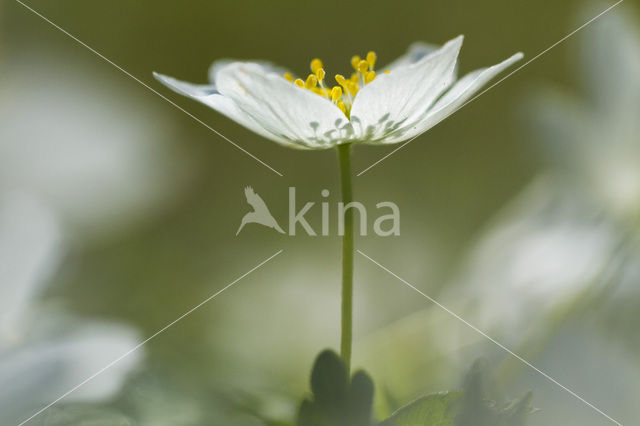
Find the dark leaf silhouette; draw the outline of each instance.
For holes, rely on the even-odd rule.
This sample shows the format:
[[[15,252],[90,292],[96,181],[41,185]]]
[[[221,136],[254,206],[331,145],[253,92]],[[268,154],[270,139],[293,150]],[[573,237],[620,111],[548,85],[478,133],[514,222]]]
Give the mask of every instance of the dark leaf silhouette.
[[[297,426],[371,426],[371,420],[374,389],[372,379],[363,371],[357,371],[349,381],[344,363],[339,356],[330,350],[325,350],[317,357],[312,370],[311,379],[312,396],[304,400],[301,405],[298,413]]]

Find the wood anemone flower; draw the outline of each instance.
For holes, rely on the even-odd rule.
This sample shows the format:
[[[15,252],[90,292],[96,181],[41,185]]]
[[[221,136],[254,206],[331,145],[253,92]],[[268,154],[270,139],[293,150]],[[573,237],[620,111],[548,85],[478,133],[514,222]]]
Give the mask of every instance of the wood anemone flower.
[[[329,84],[322,62],[318,58],[311,61],[311,73],[304,79],[294,77],[289,71],[265,62],[249,62],[225,60],[217,61],[211,66],[209,73],[210,83],[205,85],[190,84],[155,72],[154,76],[162,83],[177,92],[199,101],[264,137],[288,147],[306,149],[326,149],[342,144],[358,143],[380,145],[398,143],[418,136],[452,114],[498,74],[524,56],[519,52],[499,64],[476,70],[458,79],[456,75],[458,55],[464,38],[460,36],[438,47],[420,42],[412,45],[406,54],[382,69],[381,73],[375,72],[376,54],[370,51],[363,59],[358,56],[351,57],[352,74],[348,77],[338,74],[334,76],[335,85]]]

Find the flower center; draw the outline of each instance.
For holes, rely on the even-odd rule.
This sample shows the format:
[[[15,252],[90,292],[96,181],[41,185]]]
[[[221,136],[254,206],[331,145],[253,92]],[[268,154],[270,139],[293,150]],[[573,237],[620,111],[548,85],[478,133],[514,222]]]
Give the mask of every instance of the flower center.
[[[325,79],[326,74],[321,60],[316,58],[311,61],[310,66],[312,72],[305,80],[299,79],[294,79],[292,74],[288,72],[284,74],[284,78],[299,87],[313,92],[318,95],[328,99],[333,103],[349,118],[352,105],[359,90],[367,84],[374,80],[376,76],[374,69],[377,56],[374,51],[369,51],[364,59],[357,55],[351,57],[351,65],[354,70],[348,79],[340,74],[336,74],[334,78],[338,85],[330,87]]]

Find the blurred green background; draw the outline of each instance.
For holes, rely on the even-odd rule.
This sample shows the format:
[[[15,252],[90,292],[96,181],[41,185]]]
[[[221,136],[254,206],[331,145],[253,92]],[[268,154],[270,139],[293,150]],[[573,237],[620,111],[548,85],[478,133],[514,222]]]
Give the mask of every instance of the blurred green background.
[[[521,50],[529,60],[612,3],[590,3],[590,16],[583,1],[537,2],[494,0],[319,2],[285,0],[156,2],[27,1],[30,6],[285,175],[279,177],[17,3],[5,0],[0,5],[0,92],[10,109],[32,85],[43,91],[60,86],[49,108],[64,108],[82,91],[84,108],[60,116],[61,134],[73,139],[91,107],[106,120],[96,133],[126,127],[141,127],[152,154],[140,156],[146,170],[121,181],[122,189],[146,178],[158,194],[132,211],[107,211],[108,221],[65,216],[72,243],[46,294],[80,315],[110,319],[132,325],[147,337],[281,248],[285,252],[145,346],[145,362],[116,399],[106,404],[140,420],[150,408],[141,408],[151,389],[160,393],[158,407],[180,402],[184,418],[166,424],[262,424],[254,417],[229,409],[238,401],[275,418],[290,418],[307,387],[312,358],[323,348],[339,346],[339,237],[282,236],[266,228],[249,228],[235,236],[241,217],[248,211],[242,188],[251,184],[267,202],[275,218],[287,217],[288,186],[296,186],[298,200],[321,202],[320,190],[330,189],[332,202],[339,198],[336,152],[291,151],[267,141],[201,105],[169,92],[152,79],[153,70],[189,81],[205,82],[209,63],[219,58],[266,59],[304,74],[312,57],[321,57],[330,73],[347,72],[349,57],[375,49],[380,64],[392,61],[417,39],[440,44],[460,34],[466,35],[460,61],[461,74],[499,61]],[[401,237],[358,237],[357,247],[436,299],[455,281],[467,252],[497,212],[551,164],[531,123],[527,100],[542,87],[555,87],[581,95],[578,57],[584,51],[577,35],[554,49],[355,180],[356,198],[372,209],[378,201],[393,200],[401,209]],[[394,398],[404,403],[425,392],[456,388],[473,359],[486,356],[497,369],[500,397],[513,398],[531,388],[539,412],[530,419],[533,425],[605,425],[611,422],[536,373],[512,360],[503,351],[363,258],[356,258],[355,365],[366,369],[377,382],[377,413],[392,411]],[[573,298],[547,318],[528,324],[538,339],[532,345],[514,344],[538,367],[624,423],[633,424],[640,414],[621,378],[640,377],[640,369],[625,371],[614,360],[582,359],[580,347],[588,351],[599,326],[588,327],[584,335],[565,329],[575,323],[603,323],[600,304],[570,315]],[[357,173],[396,147],[355,147],[354,166]],[[637,330],[626,316],[612,326],[620,334],[612,340],[628,341]],[[36,108],[24,117],[25,126],[39,126],[48,109]],[[620,345],[637,368],[640,358],[637,346]],[[116,120],[101,110],[123,108],[125,114]],[[319,228],[320,214],[317,205],[308,219]],[[458,298],[473,302],[478,294],[461,292]],[[595,374],[609,377],[594,382],[580,377]],[[625,0],[625,14],[640,2]],[[629,311],[636,312],[640,299],[631,299]],[[485,330],[501,341],[500,331]],[[104,100],[105,92],[122,101]],[[35,149],[30,154],[36,158],[44,154]]]

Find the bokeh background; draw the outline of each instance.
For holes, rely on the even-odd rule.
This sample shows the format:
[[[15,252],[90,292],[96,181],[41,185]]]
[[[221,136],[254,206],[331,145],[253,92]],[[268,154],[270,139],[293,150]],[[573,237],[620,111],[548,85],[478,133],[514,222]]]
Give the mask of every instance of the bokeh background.
[[[331,203],[339,199],[336,153],[287,150],[263,139],[201,105],[169,92],[151,78],[154,70],[189,81],[205,82],[209,63],[220,58],[268,59],[304,75],[311,59],[320,56],[331,73],[346,73],[350,56],[376,50],[379,63],[390,62],[417,39],[440,44],[462,33],[466,36],[460,60],[461,73],[498,62],[520,50],[530,59],[612,4],[605,2],[535,2],[496,0],[321,2],[284,0],[153,2],[27,1],[31,7],[285,175],[278,176],[16,2],[0,2],[0,207],[0,308],[0,417],[6,425],[21,421],[280,249],[283,253],[101,375],[92,388],[82,388],[32,420],[30,424],[81,424],[92,419],[105,424],[174,425],[256,425],[289,423],[308,387],[308,373],[317,352],[338,346],[340,257],[335,214],[331,217],[332,237],[284,236],[256,226],[234,235],[247,208],[242,189],[249,184],[266,200],[274,216],[286,224],[289,186],[295,186],[298,200],[318,203],[307,218],[319,229],[321,190],[329,189]],[[355,180],[356,197],[374,214],[376,202],[393,200],[401,209],[400,237],[358,237],[356,247],[451,309],[623,424],[634,424],[640,416],[639,272],[640,142],[640,1],[627,1]],[[376,383],[376,413],[380,418],[423,393],[457,388],[474,359],[486,358],[494,371],[493,396],[505,401],[532,389],[537,413],[530,417],[530,425],[606,425],[612,422],[367,260],[357,256],[354,364],[369,371]],[[395,147],[356,147],[353,169],[363,170]]]

